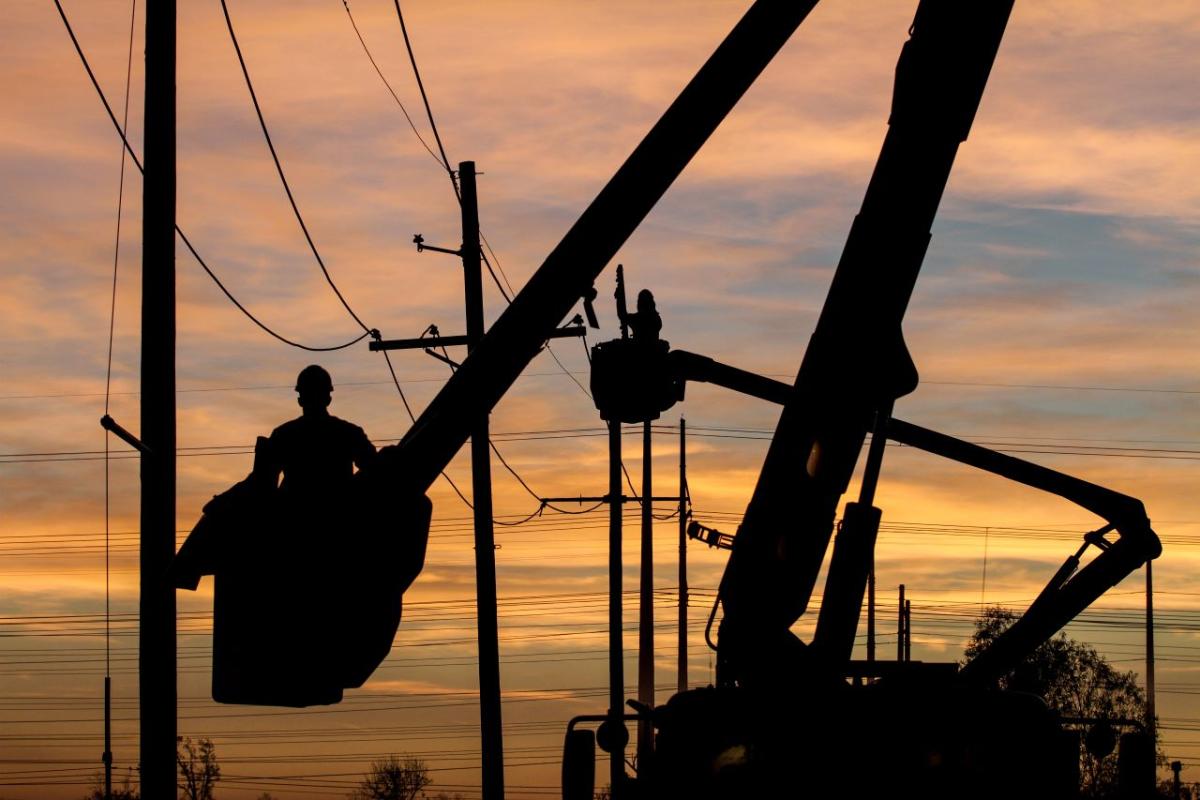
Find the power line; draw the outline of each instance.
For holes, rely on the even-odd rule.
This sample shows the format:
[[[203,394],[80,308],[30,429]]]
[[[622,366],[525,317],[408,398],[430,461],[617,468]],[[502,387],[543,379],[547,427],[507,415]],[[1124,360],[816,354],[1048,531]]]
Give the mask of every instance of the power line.
[[[420,73],[399,1],[393,0],[400,25],[406,49],[426,112],[428,120],[440,154],[440,162],[449,176],[456,199],[461,204],[462,200],[455,172],[449,160],[444,147],[432,112],[430,103]],[[508,293],[501,283],[486,252],[480,251],[481,258],[495,285],[506,302],[511,303],[512,285],[508,284]],[[480,237],[495,259],[495,254],[481,230]],[[507,275],[503,282],[508,283]],[[500,266],[497,258],[496,268]]]
[[[454,171],[450,164],[433,116],[431,108],[417,64],[399,1],[393,0],[400,25],[405,45],[413,71],[440,156],[442,164],[448,174],[456,196],[461,203],[461,196]]]
[[[103,752],[101,758],[105,773],[106,795],[111,795],[113,756],[111,748],[111,707],[112,703],[111,634],[111,488],[110,437],[112,433],[106,424],[104,435],[104,476],[103,481],[104,503],[104,662],[103,703],[104,723]],[[120,154],[119,182],[113,253],[113,270],[106,359],[104,421],[109,421],[117,291],[119,270],[124,191],[127,155],[123,145]],[[137,2],[132,0],[127,53],[127,65],[121,130],[127,132],[132,78],[132,59],[134,47]]]
[[[221,6],[227,26],[258,120],[277,172],[296,219],[315,258],[327,282],[346,311],[365,332],[377,339],[381,338],[377,330],[370,329],[352,309],[332,278],[320,254],[298,207],[269,132],[262,110],[252,83],[244,57],[233,27],[226,0],[220,0]]]
[[[1069,385],[1018,383],[926,380],[922,383],[937,385],[960,386],[988,388],[1014,388],[1048,390],[1067,390],[1078,391],[1111,392],[1154,393],[1193,395],[1200,394],[1200,390],[1175,389],[1144,387],[1122,387],[1095,385]]]
[[[1078,444],[1068,440],[1063,444],[1048,443],[1039,437],[1027,439],[1008,437],[1009,441],[999,441],[993,435],[965,436],[968,441],[1004,452],[1131,458],[1166,458],[1170,460],[1200,460],[1200,450],[1180,448],[1099,446]],[[593,438],[606,435],[605,429],[598,427],[520,430],[494,433],[493,439],[504,442],[539,441],[562,439]],[[0,464],[42,460],[69,461],[87,461],[103,455],[103,450],[49,450],[0,453]],[[696,426],[695,432],[689,426],[689,433],[697,437],[757,441],[769,441],[773,432],[767,429],[733,428],[714,426]],[[177,455],[241,455],[253,452],[253,446],[244,444],[177,447]],[[655,425],[652,430],[659,435],[668,435],[678,427],[669,425]],[[374,437],[375,442],[396,442],[398,438]],[[413,413],[401,388],[401,397],[411,418]],[[400,383],[392,369],[393,385]],[[136,454],[123,454],[115,457],[119,459],[126,455],[136,458]],[[900,444],[889,444],[888,447],[908,447]],[[1104,441],[1093,439],[1077,441]]]
[[[358,27],[351,11],[348,0],[342,0],[348,17],[360,44],[376,73],[395,102],[402,112],[410,128],[421,144],[438,165],[443,167],[443,161],[430,147],[417,129],[411,116],[377,63]]]
[[[234,296],[200,255],[178,223],[175,227],[176,233],[197,262],[231,303],[259,328],[281,342],[293,347],[312,352],[329,352],[347,348],[361,341],[369,335],[369,331],[343,344],[325,347],[309,346],[283,336],[261,321],[240,302]],[[70,38],[86,72],[125,148],[139,172],[144,173],[144,168],[127,137],[126,132],[113,111],[85,55],[66,14],[60,0],[53,0]]]

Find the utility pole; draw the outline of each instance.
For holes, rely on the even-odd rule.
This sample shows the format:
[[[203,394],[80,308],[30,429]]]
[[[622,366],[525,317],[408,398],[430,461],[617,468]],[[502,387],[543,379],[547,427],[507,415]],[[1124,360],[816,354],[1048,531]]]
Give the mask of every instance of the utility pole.
[[[1153,601],[1152,561],[1148,560],[1145,565],[1146,575],[1146,626],[1145,637],[1146,681],[1146,715],[1145,726],[1152,742],[1156,741],[1155,682],[1154,618]]]
[[[868,580],[866,658],[870,669],[873,669],[876,658],[876,579],[874,565],[874,556],[872,552]],[[868,676],[868,682],[873,682],[874,674]]]
[[[176,797],[176,614],[174,590],[164,578],[175,552],[176,505],[175,324],[175,291],[176,129],[175,124],[176,0],[154,0],[146,9],[144,138],[141,405],[141,437],[147,449],[141,453],[139,644],[139,688],[141,796],[154,800]]]
[[[477,622],[482,763],[482,794],[484,800],[504,800],[504,782],[496,575],[488,407],[469,404],[458,408],[478,409],[467,414],[471,445],[473,509],[477,591]],[[427,244],[420,233],[412,239],[419,253],[428,250],[460,258],[463,263],[465,307],[467,334],[373,341],[368,344],[371,351],[424,349],[427,354],[450,365],[457,375],[458,363],[433,349],[466,345],[469,354],[483,341],[485,334],[476,170],[474,161],[465,161],[458,164],[462,228],[462,244],[458,250]],[[581,324],[573,323],[553,330],[545,338],[581,338],[586,330]]]
[[[624,754],[628,736],[624,727],[623,610],[623,576],[622,549],[623,504],[621,474],[621,422],[615,418],[608,421],[609,433],[609,641],[610,698],[607,723],[610,740],[610,797],[614,800],[624,800]]]
[[[654,640],[653,553],[652,428],[650,420],[643,421],[642,453],[642,474],[639,628],[638,672],[638,701],[648,708],[654,708]],[[653,726],[651,720],[644,718],[638,720],[637,762],[640,778],[652,759],[653,743]]]
[[[897,633],[897,661],[900,662],[904,661],[905,626],[905,584],[899,584],[899,591]]]
[[[905,600],[903,612],[904,618],[904,661],[907,662],[911,661],[911,600]]]
[[[678,576],[679,596],[678,624],[677,683],[677,692],[682,693],[688,689],[688,661],[687,632],[688,596],[687,571],[687,498],[688,494],[686,471],[686,422],[681,416],[680,423],[679,488],[678,521],[678,541],[679,547]]]
[[[504,779],[500,677],[499,670],[497,597],[491,475],[489,419],[486,410],[474,419],[471,436],[472,489],[477,587],[477,616],[482,764],[482,795],[485,800],[504,800]],[[462,240],[468,354],[484,336],[482,274],[475,162],[466,160],[458,165],[461,196]]]

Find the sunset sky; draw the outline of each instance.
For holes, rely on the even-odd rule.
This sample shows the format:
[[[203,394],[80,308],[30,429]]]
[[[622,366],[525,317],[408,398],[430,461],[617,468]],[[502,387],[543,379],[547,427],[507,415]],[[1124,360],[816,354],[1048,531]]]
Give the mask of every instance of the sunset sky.
[[[1060,469],[1143,499],[1165,548],[1155,565],[1158,703],[1165,753],[1200,781],[1200,356],[1200,105],[1200,10],[1189,0],[1112,4],[1089,0],[1018,0],[973,129],[956,162],[904,327],[923,383],[897,404],[896,416]],[[101,768],[105,609],[103,411],[121,147],[50,0],[4,3],[0,28],[0,230],[0,359],[7,385],[0,392],[0,800],[80,797]],[[671,345],[791,381],[885,135],[894,68],[916,0],[825,1],[814,12],[618,255],[631,289],[653,288]],[[408,1],[403,10],[449,160],[478,162],[482,229],[513,287],[521,286],[749,5],[748,0]],[[361,48],[341,0],[230,0],[230,10],[273,139],[309,228],[343,294],[363,321],[392,338],[463,332],[462,281],[454,258],[415,251],[411,236],[457,248],[460,214],[446,174],[422,146]],[[374,757],[407,752],[428,761],[436,790],[479,796],[471,512],[439,481],[426,569],[410,591],[392,657],[340,706],[302,710],[217,706],[208,695],[212,581],[179,596],[179,733],[214,739],[223,770],[219,798],[345,796]],[[179,3],[178,222],[232,293],[270,327],[305,344],[334,345],[358,335],[309,252],[275,174],[217,2]],[[907,450],[889,449],[877,502],[885,514],[877,557],[883,654],[892,655],[897,583],[913,601],[913,659],[957,660],[982,603],[1024,608],[1097,520],[1061,501]],[[546,515],[497,533],[508,797],[556,796],[563,734],[569,717],[606,709],[606,520],[603,510],[583,516]],[[382,359],[362,345],[319,357],[279,344],[246,320],[178,247],[179,539],[208,499],[248,473],[254,439],[298,413],[291,386],[300,368],[318,359],[335,379],[333,413],[362,425],[379,446],[399,439],[410,424]],[[589,397],[584,347],[567,339],[534,361],[491,418],[497,447],[539,495],[602,494],[606,483],[606,439]],[[696,520],[734,532],[765,454],[777,409],[700,384],[662,419],[654,441],[657,493],[677,490],[678,418],[687,417],[689,478]],[[136,766],[137,460],[115,440],[111,476],[111,594],[116,776]],[[109,410],[126,427],[138,429],[141,179],[127,170]],[[1124,668],[1143,674],[1143,572],[1117,587],[1068,629]],[[131,16],[128,0],[62,0],[95,72],[120,114]],[[370,51],[425,138],[432,143],[391,0],[349,0]],[[659,703],[674,692],[677,521],[656,527]],[[690,683],[705,686],[713,674],[702,631],[726,554],[691,546]],[[392,356],[405,392],[418,412],[448,377],[445,365],[415,351]],[[519,520],[538,505],[497,463],[494,470],[497,516]],[[129,138],[142,149],[142,3],[138,3]],[[636,520],[627,525],[626,623],[636,621]],[[598,281],[602,339],[616,335],[611,268]],[[625,449],[630,474],[640,476],[639,437],[631,430]],[[465,452],[448,472],[464,488],[471,484]],[[636,629],[627,627],[628,679],[634,684]],[[505,300],[485,286],[489,320]]]

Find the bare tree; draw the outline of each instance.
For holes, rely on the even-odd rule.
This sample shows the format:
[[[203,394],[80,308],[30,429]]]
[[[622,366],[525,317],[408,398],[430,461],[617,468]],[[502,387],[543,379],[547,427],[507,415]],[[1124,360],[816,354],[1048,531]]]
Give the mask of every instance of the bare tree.
[[[213,790],[220,777],[220,769],[216,758],[214,746],[210,738],[202,738],[196,743],[189,737],[177,737],[177,763],[179,770],[178,788],[183,791],[185,800],[213,800]]]
[[[386,758],[374,761],[369,772],[356,790],[348,796],[353,800],[413,800],[433,781],[428,775],[428,769],[424,761],[410,756],[401,756],[391,755]]]
[[[95,775],[93,789],[85,796],[83,800],[141,800],[137,789],[131,788],[132,776],[128,772],[122,788],[113,787],[110,797],[106,795],[103,775],[99,774]]]

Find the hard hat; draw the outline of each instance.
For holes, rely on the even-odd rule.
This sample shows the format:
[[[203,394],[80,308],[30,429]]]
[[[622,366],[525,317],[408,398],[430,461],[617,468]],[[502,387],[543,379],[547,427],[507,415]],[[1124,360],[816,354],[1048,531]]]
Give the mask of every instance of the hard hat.
[[[331,377],[325,369],[316,364],[305,367],[299,374],[296,381],[295,390],[302,393],[323,391],[332,393],[333,387]]]

